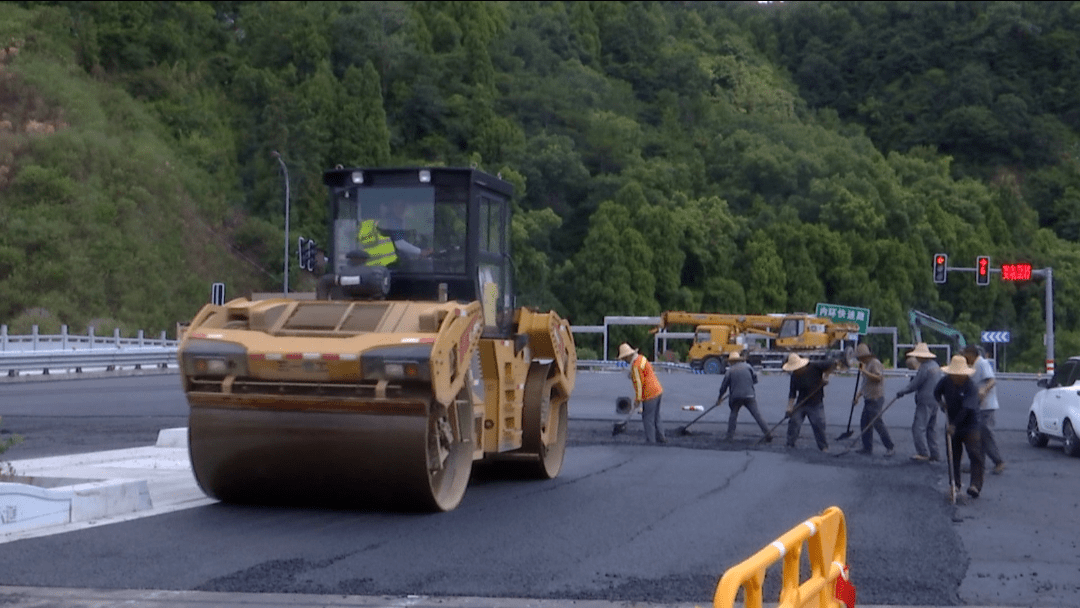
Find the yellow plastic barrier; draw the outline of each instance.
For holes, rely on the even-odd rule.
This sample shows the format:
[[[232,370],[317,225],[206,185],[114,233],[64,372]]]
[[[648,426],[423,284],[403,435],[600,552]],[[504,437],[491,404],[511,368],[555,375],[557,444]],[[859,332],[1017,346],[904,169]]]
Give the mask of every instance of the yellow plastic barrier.
[[[743,562],[729,569],[718,583],[713,602],[714,608],[734,608],[739,588],[745,589],[743,601],[745,608],[762,608],[762,586],[767,568],[782,559],[782,585],[778,608],[843,608],[846,604],[838,598],[837,579],[842,578],[841,587],[850,602],[847,608],[854,608],[854,587],[847,581],[846,558],[846,523],[842,510],[834,506],[794,528]],[[810,576],[806,581],[799,583],[802,544],[807,542]]]

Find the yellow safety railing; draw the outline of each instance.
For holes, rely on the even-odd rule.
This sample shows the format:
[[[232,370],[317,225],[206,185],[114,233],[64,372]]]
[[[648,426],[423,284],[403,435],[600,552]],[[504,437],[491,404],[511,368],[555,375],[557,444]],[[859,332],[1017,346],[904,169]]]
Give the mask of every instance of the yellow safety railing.
[[[743,601],[745,608],[762,608],[762,588],[767,568],[782,559],[782,584],[778,608],[843,608],[846,604],[836,596],[839,592],[850,600],[849,608],[854,608],[854,587],[847,581],[846,554],[846,523],[842,510],[834,506],[800,524],[743,562],[729,569],[718,583],[713,602],[714,608],[734,608],[739,589],[745,590]],[[810,577],[800,583],[800,559],[805,542],[808,549]],[[842,579],[838,588],[837,579]]]

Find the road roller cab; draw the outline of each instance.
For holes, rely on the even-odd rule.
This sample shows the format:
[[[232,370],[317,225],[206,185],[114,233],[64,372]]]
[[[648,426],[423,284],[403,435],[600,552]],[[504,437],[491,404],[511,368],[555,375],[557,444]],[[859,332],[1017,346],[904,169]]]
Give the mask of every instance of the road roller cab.
[[[473,169],[335,169],[323,175],[330,194],[330,245],[328,268],[313,298],[240,299],[204,307],[194,318],[178,350],[189,408],[189,448],[196,479],[207,494],[229,502],[368,505],[443,511],[456,507],[465,493],[474,460],[504,460],[523,477],[554,478],[560,471],[565,450],[567,405],[575,379],[576,354],[569,324],[554,313],[513,307],[508,240],[511,186],[498,178]]]

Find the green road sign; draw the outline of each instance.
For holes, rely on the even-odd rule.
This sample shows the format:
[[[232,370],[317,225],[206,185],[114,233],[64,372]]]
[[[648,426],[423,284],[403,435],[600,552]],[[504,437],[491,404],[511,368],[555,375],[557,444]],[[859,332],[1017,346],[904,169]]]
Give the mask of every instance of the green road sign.
[[[858,326],[858,334],[865,335],[868,331],[870,316],[870,310],[866,308],[862,308],[822,303],[817,303],[816,307],[815,316],[826,318],[839,322],[856,323]]]

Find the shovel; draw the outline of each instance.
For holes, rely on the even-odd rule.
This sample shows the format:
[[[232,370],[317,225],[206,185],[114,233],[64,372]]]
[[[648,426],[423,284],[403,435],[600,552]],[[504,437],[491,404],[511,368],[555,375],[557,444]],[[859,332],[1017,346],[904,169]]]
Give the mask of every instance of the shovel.
[[[872,428],[873,426],[898,399],[898,397],[894,397],[889,403],[884,406],[880,412],[873,417],[861,431],[859,435],[855,440],[851,442],[845,450],[835,455],[840,456],[850,452],[861,439],[862,435]]]
[[[719,406],[727,398],[727,394],[724,397],[720,399],[712,406],[707,409],[693,420],[689,423],[683,426],[679,429],[680,434],[685,435],[690,435],[688,428],[715,408]]]
[[[838,442],[848,438],[852,435],[851,423],[852,423],[853,412],[856,405],[857,398],[860,378],[861,378],[861,366],[857,373],[855,385],[855,392],[854,392],[846,431],[836,438]]]

